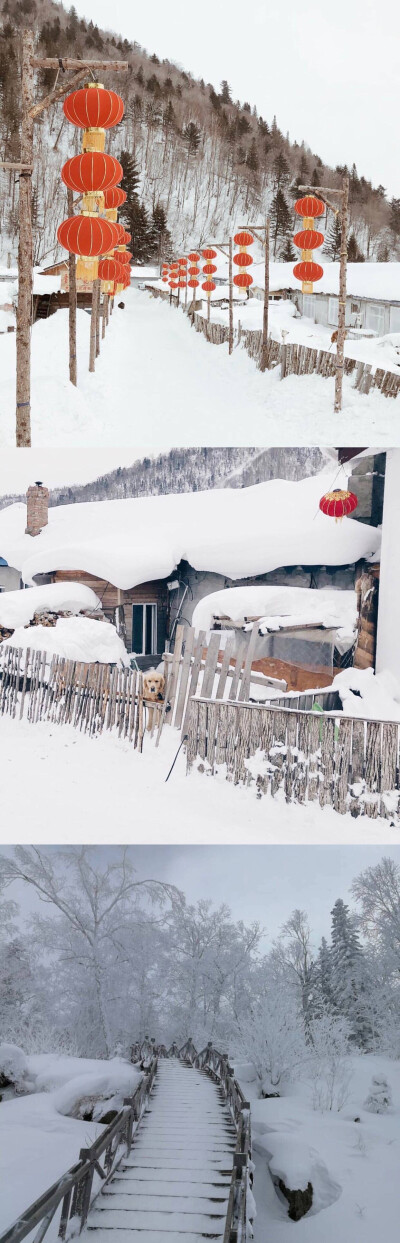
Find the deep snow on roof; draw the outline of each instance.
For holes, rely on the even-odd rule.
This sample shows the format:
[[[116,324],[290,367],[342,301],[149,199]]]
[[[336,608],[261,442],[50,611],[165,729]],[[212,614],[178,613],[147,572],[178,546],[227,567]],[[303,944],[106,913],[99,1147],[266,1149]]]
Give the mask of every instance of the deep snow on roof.
[[[357,616],[357,599],[355,590],[325,589],[315,589],[289,586],[257,585],[257,586],[235,587],[215,592],[202,599],[194,610],[193,624],[197,630],[211,628],[214,619],[225,617],[234,622],[246,624],[248,620],[258,619],[261,633],[297,626],[314,626],[337,630],[345,629],[351,636],[355,628]]]
[[[20,591],[16,590],[0,593],[0,625],[8,629],[13,629],[19,626],[27,626],[34,616],[35,612],[47,611],[56,613],[65,611],[77,614],[82,610],[94,610],[101,607],[100,602],[94,591],[82,584],[68,582],[42,585]]]
[[[347,294],[356,297],[400,303],[400,262],[377,263],[366,263],[347,263]],[[270,262],[269,284],[271,293],[284,289],[301,290],[301,283],[293,274],[294,262]],[[317,250],[314,255],[323,268],[323,276],[314,286],[314,293],[339,294],[339,263],[326,261],[324,255]],[[264,262],[254,262],[251,271],[255,287],[264,289]],[[228,277],[228,265],[221,262],[218,269],[218,277]]]
[[[378,530],[349,518],[337,523],[320,512],[318,505],[321,495],[333,486],[333,472],[329,469],[318,476],[295,482],[272,480],[252,487],[235,490],[228,489],[100,502],[91,502],[50,508],[48,526],[35,538],[25,534],[26,506],[18,502],[0,512],[0,547],[9,564],[19,569],[25,582],[32,582],[34,575],[59,570],[86,571],[124,589],[155,579],[162,579],[172,574],[181,560],[187,560],[196,570],[220,573],[234,579],[257,576],[284,565],[331,565],[348,564],[378,552],[380,539]]]

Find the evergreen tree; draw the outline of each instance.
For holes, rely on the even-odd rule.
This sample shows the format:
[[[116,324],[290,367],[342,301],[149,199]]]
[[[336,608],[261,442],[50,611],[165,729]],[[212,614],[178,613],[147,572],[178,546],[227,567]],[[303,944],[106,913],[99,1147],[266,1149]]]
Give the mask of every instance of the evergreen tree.
[[[360,944],[353,917],[342,899],[337,899],[332,911],[331,983],[333,1005],[337,1014],[347,1019],[351,1027],[353,1039],[362,1047],[366,1047],[370,1033],[370,1026],[367,1016],[367,974],[363,951]]]
[[[338,212],[330,221],[325,238],[323,253],[328,256],[330,260],[334,262],[337,261],[340,255],[341,241],[341,227],[340,216]]]
[[[289,180],[290,172],[288,163],[282,151],[279,151],[275,158],[273,168],[275,190],[280,190],[283,185]]]
[[[151,230],[146,209],[139,199],[137,189],[140,178],[136,163],[133,156],[128,151],[121,151],[120,159],[124,172],[120,185],[127,195],[127,199],[121,208],[120,215],[121,219],[131,234],[131,240],[129,248],[136,263],[145,263],[150,256],[152,247]]]
[[[251,143],[250,149],[247,156],[247,165],[251,172],[258,172],[259,164],[255,139],[253,139]]]
[[[279,243],[286,243],[287,239],[290,234],[292,221],[290,211],[288,207],[284,193],[281,189],[277,189],[271,204],[270,217],[272,227],[271,232],[273,243],[273,256],[276,257],[277,250]]]
[[[282,250],[281,257],[282,261],[287,262],[294,262],[298,260],[298,256],[294,250],[291,239],[290,235],[288,235],[285,240],[284,246]]]
[[[354,232],[352,232],[349,238],[347,250],[348,260],[350,262],[364,262],[364,256],[361,251],[358,245]]]
[[[196,154],[200,145],[201,133],[200,129],[195,122],[191,121],[185,127],[183,131],[183,137],[184,141],[187,146],[189,154]]]
[[[225,79],[221,83],[221,101],[225,104],[231,104],[232,101],[230,88],[228,83]]]
[[[390,206],[390,228],[395,235],[400,235],[400,199],[392,198]]]
[[[319,949],[316,966],[316,981],[318,998],[325,1010],[332,1009],[333,1000],[332,991],[332,958],[331,951],[324,936]]]

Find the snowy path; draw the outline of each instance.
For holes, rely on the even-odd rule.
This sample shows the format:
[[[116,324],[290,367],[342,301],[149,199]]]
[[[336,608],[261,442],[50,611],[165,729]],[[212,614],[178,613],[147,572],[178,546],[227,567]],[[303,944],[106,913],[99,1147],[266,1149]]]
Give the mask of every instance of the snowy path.
[[[376,443],[393,446],[400,443],[400,400],[387,399],[374,390],[367,396],[356,393],[352,378],[345,378],[343,410],[340,415],[333,415],[334,380],[315,376],[291,376],[281,383],[278,368],[262,375],[242,347],[229,358],[226,345],[213,346],[192,329],[184,313],[154,300],[148,294],[130,289],[125,300],[125,310],[114,309],[94,375],[87,371],[90,316],[78,310],[78,389],[71,387],[68,377],[68,313],[64,310],[35,324],[32,331],[32,447],[146,445],[148,450],[179,445],[319,445]],[[0,447],[14,447],[15,359],[15,333],[0,336]]]
[[[160,1060],[154,1089],[129,1157],[119,1168],[112,1181],[98,1199],[88,1219],[87,1232],[97,1231],[98,1243],[117,1243],[127,1238],[145,1243],[168,1243],[175,1237],[182,1243],[195,1243],[200,1238],[223,1238],[236,1135],[230,1116],[220,1100],[217,1087],[203,1074],[174,1060]]]

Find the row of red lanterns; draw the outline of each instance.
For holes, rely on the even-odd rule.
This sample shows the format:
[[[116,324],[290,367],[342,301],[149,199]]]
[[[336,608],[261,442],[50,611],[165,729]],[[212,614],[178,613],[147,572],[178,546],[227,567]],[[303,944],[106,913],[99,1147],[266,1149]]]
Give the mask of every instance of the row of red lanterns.
[[[200,253],[192,251],[188,256],[175,261],[171,264],[163,263],[161,278],[164,284],[168,284],[171,289],[188,287],[194,290],[200,286],[199,276],[202,275],[206,277],[201,286],[208,298],[216,288],[216,284],[213,278],[218,266],[213,262],[217,257],[217,251],[212,247],[206,247]],[[238,252],[233,256],[233,262],[242,270],[233,277],[234,284],[241,288],[248,288],[253,282],[252,276],[244,270],[253,263],[253,257],[248,253],[247,248],[255,240],[249,232],[240,232],[234,236],[235,243],[239,248]],[[201,269],[198,265],[202,259],[206,260]]]
[[[66,118],[74,125],[83,129],[82,153],[68,160],[62,170],[62,180],[66,186],[82,195],[82,212],[62,222],[57,234],[60,245],[77,256],[77,278],[90,283],[98,277],[104,282],[103,291],[113,293],[128,286],[130,282],[128,267],[131,258],[126,248],[131,237],[117,221],[118,208],[126,201],[126,194],[118,184],[124,174],[119,160],[104,152],[106,130],[118,124],[124,113],[123,100],[113,91],[107,90],[99,83],[91,83],[86,87],[74,92],[65,99],[63,109]]]
[[[323,274],[323,267],[313,261],[313,251],[320,248],[324,240],[324,235],[315,228],[315,219],[325,214],[325,203],[311,194],[296,201],[294,208],[297,214],[303,217],[303,229],[294,235],[294,243],[302,251],[301,262],[295,265],[293,272],[296,278],[302,281],[302,292],[307,294],[313,292],[313,282],[320,280]]]

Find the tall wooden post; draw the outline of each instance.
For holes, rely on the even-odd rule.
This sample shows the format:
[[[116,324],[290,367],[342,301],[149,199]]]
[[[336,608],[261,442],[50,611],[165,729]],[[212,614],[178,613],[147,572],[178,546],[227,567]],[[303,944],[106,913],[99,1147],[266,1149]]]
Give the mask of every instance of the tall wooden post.
[[[95,372],[96,344],[96,282],[93,280],[92,289],[92,301],[90,323],[90,336],[89,359],[89,372]]]
[[[31,403],[30,380],[31,330],[33,279],[32,206],[33,128],[33,120],[29,114],[34,102],[34,71],[31,61],[34,50],[34,36],[32,30],[23,30],[22,35],[22,86],[21,97],[22,111],[21,134],[21,163],[28,166],[27,171],[20,171],[19,190],[19,235],[18,258],[18,296],[16,338],[16,447],[31,447]]]
[[[101,296],[101,283],[99,278],[94,282],[95,290],[94,288],[95,296],[95,325],[96,347],[96,357],[98,357],[100,353],[100,318]]]
[[[107,312],[108,296],[105,291],[103,295],[102,314],[102,339],[104,339],[105,335],[107,320]]]
[[[341,215],[341,240],[340,263],[339,296],[336,365],[334,413],[339,412],[342,407],[343,374],[344,366],[345,323],[346,305],[347,252],[348,220],[349,178],[346,175],[343,179]]]
[[[233,312],[233,240],[231,236],[229,239],[229,334],[228,343],[229,355],[231,355],[233,351],[234,337]]]
[[[210,323],[211,317],[211,296],[207,296],[207,322]]]
[[[269,303],[269,254],[270,232],[270,224],[269,217],[267,217],[265,229],[265,269],[264,292],[263,324],[262,335],[262,344],[260,364],[260,369],[263,373],[267,368],[268,356],[268,325]]]
[[[77,338],[76,334],[77,322],[77,299],[76,276],[76,259],[75,254],[70,253],[68,262],[69,282],[69,375],[70,381],[75,387],[77,384],[77,361],[76,352]],[[73,216],[73,193],[71,189],[67,189],[67,203],[68,217]]]

